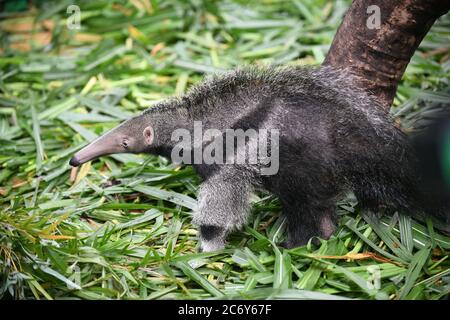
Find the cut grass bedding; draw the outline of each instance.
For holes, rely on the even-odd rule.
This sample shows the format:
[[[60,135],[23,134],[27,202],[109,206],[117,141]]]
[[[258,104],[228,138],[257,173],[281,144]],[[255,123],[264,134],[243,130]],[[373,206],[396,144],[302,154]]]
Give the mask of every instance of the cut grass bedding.
[[[124,154],[105,157],[76,169],[69,168],[68,159],[80,148],[121,121],[169,96],[181,94],[207,74],[245,64],[321,64],[348,3],[343,1],[236,1],[157,1],[153,0],[113,1],[78,1],[81,11],[81,30],[68,29],[66,8],[73,1],[35,2],[39,5],[24,13],[1,13],[0,30],[0,250],[0,296],[4,299],[193,299],[225,298],[254,299],[444,299],[450,292],[450,240],[429,223],[420,223],[400,214],[377,219],[361,211],[351,195],[337,205],[341,224],[331,240],[290,250],[276,246],[283,238],[283,223],[278,200],[267,194],[254,195],[252,214],[244,229],[231,235],[226,250],[210,253],[198,253],[197,231],[191,223],[199,180],[191,167],[177,167],[162,157]],[[413,58],[398,92],[392,112],[408,128],[425,108],[448,102],[450,20],[445,16],[432,29]]]

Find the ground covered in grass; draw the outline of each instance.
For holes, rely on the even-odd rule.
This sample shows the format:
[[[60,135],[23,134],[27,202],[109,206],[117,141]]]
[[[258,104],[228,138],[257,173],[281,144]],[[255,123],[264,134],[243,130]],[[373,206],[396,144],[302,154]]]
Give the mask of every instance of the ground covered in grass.
[[[19,298],[44,299],[198,299],[231,297],[249,299],[281,298],[290,299],[443,299],[450,291],[449,239],[427,224],[419,223],[401,215],[388,216],[379,221],[361,213],[351,195],[337,206],[342,219],[338,232],[318,247],[310,246],[289,250],[275,246],[282,238],[283,225],[278,200],[268,195],[260,194],[254,197],[253,213],[245,229],[232,235],[226,250],[212,253],[197,253],[196,229],[191,225],[191,211],[196,205],[196,192],[199,182],[191,167],[178,168],[162,158],[151,156],[116,155],[83,165],[79,170],[69,168],[68,160],[75,151],[119,122],[169,96],[182,93],[206,74],[248,63],[267,64],[319,64],[323,59],[348,3],[344,1],[309,0],[219,1],[100,0],[96,1],[78,1],[81,11],[81,29],[68,29],[66,9],[73,1],[32,1],[38,5],[21,14],[1,13],[0,32],[0,295],[3,299]],[[418,114],[437,103],[448,103],[450,20],[445,16],[433,28],[412,60],[396,98],[392,114],[409,127]]]

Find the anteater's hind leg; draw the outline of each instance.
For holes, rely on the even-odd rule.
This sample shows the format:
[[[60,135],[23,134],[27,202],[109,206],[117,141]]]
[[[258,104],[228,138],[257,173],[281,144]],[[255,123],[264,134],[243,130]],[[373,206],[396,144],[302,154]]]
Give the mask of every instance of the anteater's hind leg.
[[[280,173],[275,179],[264,180],[264,184],[267,189],[277,195],[280,200],[282,207],[282,214],[285,218],[285,223],[287,234],[287,241],[282,245],[289,248],[301,246],[307,244],[311,238],[316,237],[327,239],[332,235],[336,228],[337,220],[337,216],[335,208],[335,201],[338,196],[343,190],[339,189],[336,183],[333,175],[328,172],[320,171],[321,167],[306,168],[302,166],[302,170],[295,171],[290,169]],[[311,175],[315,172],[315,176]]]
[[[322,179],[317,179],[307,180],[306,177],[298,177],[286,175],[279,180],[276,192],[280,200],[282,207],[282,212],[286,222],[287,240],[283,245],[289,248],[305,245],[312,237],[319,237],[323,239],[328,239],[336,229],[337,217],[335,209],[335,200],[337,193],[332,181],[327,181],[326,176],[322,176]]]
[[[281,199],[283,214],[286,220],[287,240],[283,245],[288,248],[292,248],[304,245],[313,237],[318,237],[324,239],[328,239],[332,235],[336,228],[337,218],[334,201],[329,200],[325,200],[318,202],[300,201],[281,197]]]

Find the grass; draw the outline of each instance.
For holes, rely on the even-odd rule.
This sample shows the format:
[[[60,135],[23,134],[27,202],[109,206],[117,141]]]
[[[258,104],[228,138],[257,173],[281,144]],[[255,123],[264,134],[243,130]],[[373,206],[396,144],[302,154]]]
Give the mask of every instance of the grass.
[[[243,230],[232,235],[226,250],[210,253],[197,253],[196,228],[190,224],[199,180],[191,167],[176,167],[163,158],[154,156],[116,155],[83,165],[79,170],[70,168],[67,162],[72,154],[86,143],[128,117],[171,95],[180,94],[207,74],[243,64],[318,64],[322,62],[348,3],[343,1],[240,1],[236,0],[183,2],[150,0],[114,1],[81,1],[81,30],[69,30],[66,25],[66,8],[72,1],[47,2],[22,14],[1,13],[0,32],[0,209],[0,296],[4,299],[199,299],[217,298],[268,299],[444,299],[450,292],[450,238],[439,233],[430,223],[424,224],[398,214],[378,220],[360,210],[351,195],[338,204],[341,225],[335,235],[317,247],[310,245],[288,251],[276,245],[284,235],[278,200],[266,194],[254,195],[252,216]],[[447,15],[434,25],[411,62],[399,89],[392,112],[407,128],[427,109],[438,103],[448,103],[450,22]]]

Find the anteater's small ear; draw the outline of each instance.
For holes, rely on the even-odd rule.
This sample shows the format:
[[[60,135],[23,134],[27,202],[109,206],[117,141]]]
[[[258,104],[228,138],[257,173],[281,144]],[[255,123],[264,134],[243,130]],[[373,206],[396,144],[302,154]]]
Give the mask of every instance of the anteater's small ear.
[[[154,137],[154,132],[152,127],[150,126],[149,126],[145,128],[143,132],[144,139],[147,145],[151,145],[153,143]]]

